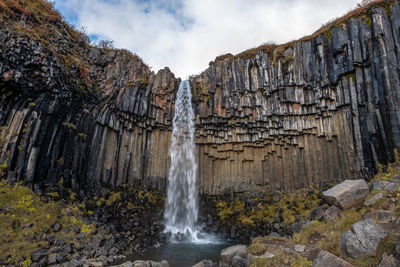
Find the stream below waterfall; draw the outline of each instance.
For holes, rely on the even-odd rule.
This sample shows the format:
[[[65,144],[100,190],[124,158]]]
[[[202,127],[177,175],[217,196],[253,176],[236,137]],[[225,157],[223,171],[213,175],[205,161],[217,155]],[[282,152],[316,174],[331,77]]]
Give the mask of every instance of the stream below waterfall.
[[[190,267],[203,260],[211,260],[216,263],[220,262],[219,261],[221,251],[227,247],[235,245],[235,243],[223,242],[217,243],[199,244],[187,242],[183,242],[179,243],[166,243],[163,247],[159,248],[153,248],[149,249],[142,254],[133,256],[127,259],[131,261],[140,260],[149,260],[156,261],[167,260],[170,266],[177,267]]]

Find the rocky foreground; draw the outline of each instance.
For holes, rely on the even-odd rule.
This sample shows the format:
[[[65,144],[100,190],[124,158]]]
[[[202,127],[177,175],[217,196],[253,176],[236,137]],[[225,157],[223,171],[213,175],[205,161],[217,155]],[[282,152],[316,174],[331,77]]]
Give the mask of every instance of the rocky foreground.
[[[294,216],[295,220],[290,222],[291,208],[296,202],[302,207],[300,194],[296,200],[288,201],[282,197],[281,201],[264,204],[272,210],[280,206],[275,221],[284,220],[279,223],[271,223],[265,217],[264,228],[261,232],[261,221],[250,212],[253,208],[243,208],[242,212],[229,214],[229,208],[221,209],[216,213],[207,213],[200,220],[204,231],[216,232],[226,239],[244,241],[246,245],[237,245],[221,251],[220,262],[202,261],[195,267],[210,266],[353,266],[398,266],[400,253],[400,164],[396,163],[377,175],[368,183],[363,180],[347,180],[321,193],[309,210]],[[0,264],[8,266],[105,266],[119,264],[118,266],[162,267],[173,266],[166,262],[153,262],[145,259],[133,262],[125,262],[127,257],[138,255],[147,248],[163,246],[168,238],[163,232],[162,217],[164,195],[159,192],[132,188],[122,188],[118,191],[105,191],[99,196],[94,196],[90,199],[80,199],[78,195],[69,189],[61,186],[34,194],[30,189],[18,184],[11,186],[4,181],[0,186],[0,214],[1,240]],[[235,228],[223,220],[225,217],[234,222]],[[256,200],[251,198],[244,202],[246,207]],[[222,199],[215,199],[216,207],[221,206]],[[236,197],[233,202],[240,205],[240,198]],[[227,198],[223,204],[229,203]]]

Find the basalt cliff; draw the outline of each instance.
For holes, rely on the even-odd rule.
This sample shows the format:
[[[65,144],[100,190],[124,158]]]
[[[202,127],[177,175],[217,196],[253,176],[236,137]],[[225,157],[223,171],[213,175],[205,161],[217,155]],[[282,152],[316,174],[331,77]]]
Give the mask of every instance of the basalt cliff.
[[[199,189],[205,194],[264,191],[288,191],[310,185],[322,186],[348,179],[366,178],[376,172],[379,166],[394,160],[396,148],[400,148],[400,4],[396,1],[378,1],[354,11],[323,28],[311,36],[283,45],[265,45],[234,56],[229,54],[217,57],[202,74],[190,78],[196,117],[196,153],[198,161]],[[85,35],[76,31],[66,24],[47,2],[39,1],[35,4],[24,5],[22,1],[0,0],[0,163],[9,180],[20,180],[35,187],[60,182],[79,190],[88,191],[104,186],[137,185],[165,189],[169,166],[169,151],[175,96],[181,81],[167,68],[154,73],[135,55],[123,50],[94,47],[90,45]]]

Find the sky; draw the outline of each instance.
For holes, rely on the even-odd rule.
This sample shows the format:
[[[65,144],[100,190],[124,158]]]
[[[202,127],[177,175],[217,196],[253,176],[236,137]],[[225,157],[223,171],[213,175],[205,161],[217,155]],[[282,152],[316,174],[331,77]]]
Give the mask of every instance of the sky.
[[[174,72],[177,77],[186,78],[190,75],[199,74],[208,67],[208,63],[220,55],[228,53],[236,54],[248,49],[270,42],[279,44],[294,40],[313,33],[323,24],[346,13],[357,6],[361,0],[208,0],[53,0],[56,8],[66,20],[78,28],[85,27],[91,39],[95,42],[102,40],[113,40],[115,48],[125,48],[141,57],[146,64],[155,72],[167,66]]]

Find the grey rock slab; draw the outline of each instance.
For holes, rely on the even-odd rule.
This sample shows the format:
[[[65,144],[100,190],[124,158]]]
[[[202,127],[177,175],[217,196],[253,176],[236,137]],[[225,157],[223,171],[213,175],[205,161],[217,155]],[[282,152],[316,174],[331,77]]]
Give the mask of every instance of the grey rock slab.
[[[400,266],[400,261],[393,257],[393,255],[384,255],[383,258],[378,266],[379,267],[396,267]]]
[[[363,205],[365,199],[369,192],[368,186],[364,180],[360,179],[358,180],[346,180],[330,189],[323,192],[324,198],[330,203],[335,205],[339,205],[342,209],[346,209]]]
[[[387,236],[387,232],[380,226],[370,219],[367,219],[356,223],[352,225],[351,229],[347,231],[340,237],[339,241],[339,245],[341,250],[341,254],[346,257],[351,256],[349,257],[358,258],[366,256],[375,256],[378,246],[380,242],[383,238]]]
[[[322,250],[318,253],[318,254],[316,258],[314,259],[312,267],[354,267],[353,265],[346,261],[326,251]]]
[[[366,206],[370,206],[374,205],[377,201],[383,198],[384,198],[384,194],[381,192],[377,194],[366,200],[365,203]]]
[[[223,267],[227,267],[232,266],[233,261],[232,263],[234,257],[237,256],[241,256],[239,257],[245,258],[247,257],[248,249],[246,245],[236,245],[227,248],[221,251],[220,258],[220,266]]]
[[[387,181],[378,180],[371,183],[369,187],[370,191],[374,190],[374,189],[387,191],[390,192],[396,192],[399,186],[399,183],[398,183]]]
[[[388,223],[391,221],[392,217],[392,212],[384,210],[377,210],[365,214],[363,215],[363,219],[371,219],[375,221],[377,223]]]

